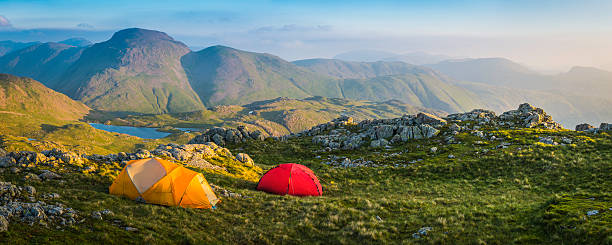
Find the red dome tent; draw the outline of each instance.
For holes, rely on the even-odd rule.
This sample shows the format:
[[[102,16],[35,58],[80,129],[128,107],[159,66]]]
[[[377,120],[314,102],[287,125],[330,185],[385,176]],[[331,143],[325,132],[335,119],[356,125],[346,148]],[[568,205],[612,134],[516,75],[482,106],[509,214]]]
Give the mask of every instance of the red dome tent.
[[[257,185],[257,190],[275,194],[283,195],[287,194],[297,196],[322,196],[322,188],[318,180],[313,171],[303,165],[292,163],[287,164],[281,164],[271,169],[264,174]]]

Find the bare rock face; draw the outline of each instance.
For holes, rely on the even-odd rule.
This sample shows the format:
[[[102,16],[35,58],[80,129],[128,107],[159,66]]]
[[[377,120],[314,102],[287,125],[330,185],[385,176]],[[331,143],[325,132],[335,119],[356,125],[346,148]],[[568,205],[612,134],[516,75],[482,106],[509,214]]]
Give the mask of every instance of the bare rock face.
[[[608,123],[601,123],[599,129],[600,130],[605,130],[603,131],[612,130],[612,124]]]
[[[441,127],[446,124],[446,120],[440,118],[426,113],[421,113],[417,115],[408,115],[398,118],[388,119],[366,120],[354,124],[352,118],[348,117],[342,117],[325,124],[318,125],[309,130],[304,131],[288,137],[313,136],[313,143],[322,145],[331,149],[356,149],[368,143],[370,147],[382,147],[392,143],[400,142],[404,142],[415,139],[424,139],[431,138],[437,135],[440,131],[435,127]],[[345,129],[349,126],[354,126],[352,131]]]
[[[470,112],[464,113],[460,113],[452,114],[447,116],[447,120],[466,121],[490,122],[492,120],[496,118],[496,116],[495,112],[489,110],[479,109],[475,109]]]
[[[250,139],[259,140],[263,140],[263,136],[260,131],[249,132],[245,126],[240,126],[235,129],[229,128],[213,127],[215,128],[208,129],[201,134],[197,136],[193,139],[189,141],[189,144],[202,144],[208,142],[214,142],[218,145],[224,145],[227,143],[236,143],[245,142]]]
[[[447,116],[446,120],[461,121],[474,121],[481,125],[504,126],[514,127],[531,128],[563,129],[561,125],[552,120],[552,117],[542,110],[544,109],[534,107],[527,103],[519,105],[518,109],[505,112],[498,116],[496,116],[494,112],[482,109],[476,109],[470,112],[464,113],[458,113]]]
[[[592,125],[585,123],[577,125],[576,124],[575,130],[578,131],[588,131],[594,129],[594,127]]]
[[[443,119],[434,115],[428,113],[420,112],[422,113],[418,113],[416,117],[416,123],[419,124],[426,124],[434,126],[439,126],[446,125],[447,121]]]
[[[540,108],[534,107],[527,103],[525,103],[520,105],[518,109],[506,112],[499,116],[500,120],[511,121],[518,121],[519,125],[528,128],[542,127],[550,129],[562,129],[561,125],[553,121],[551,116],[547,114]]]

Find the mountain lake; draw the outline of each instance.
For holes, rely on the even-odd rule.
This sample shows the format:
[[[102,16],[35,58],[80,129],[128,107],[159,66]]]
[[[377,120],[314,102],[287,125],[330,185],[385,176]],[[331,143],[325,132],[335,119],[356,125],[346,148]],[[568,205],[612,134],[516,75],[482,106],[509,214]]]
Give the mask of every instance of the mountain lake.
[[[159,139],[167,136],[171,134],[171,133],[157,131],[158,128],[133,127],[131,126],[122,126],[108,125],[97,123],[88,123],[94,128],[110,132],[120,133],[138,137],[145,139]],[[186,132],[194,132],[200,130],[193,128],[176,128]]]

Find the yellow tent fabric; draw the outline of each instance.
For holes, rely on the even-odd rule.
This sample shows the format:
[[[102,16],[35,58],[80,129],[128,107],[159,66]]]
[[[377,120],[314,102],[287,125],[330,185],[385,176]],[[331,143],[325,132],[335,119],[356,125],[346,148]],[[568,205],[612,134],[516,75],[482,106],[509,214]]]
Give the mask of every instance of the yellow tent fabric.
[[[109,188],[109,193],[115,195],[127,197],[134,200],[141,198],[147,203],[194,208],[210,208],[216,205],[220,200],[217,198],[212,189],[202,174],[165,160],[157,158],[150,158],[146,159],[129,161]]]

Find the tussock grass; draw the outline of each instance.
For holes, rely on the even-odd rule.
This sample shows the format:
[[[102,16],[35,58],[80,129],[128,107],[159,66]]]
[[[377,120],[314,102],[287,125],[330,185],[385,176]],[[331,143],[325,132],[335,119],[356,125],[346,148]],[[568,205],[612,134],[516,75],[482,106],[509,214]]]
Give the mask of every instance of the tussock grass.
[[[500,141],[485,140],[481,145],[474,142],[483,140],[465,132],[455,137],[459,144],[444,145],[441,138],[413,141],[386,149],[365,148],[354,151],[319,152],[321,147],[311,144],[311,138],[298,138],[283,142],[269,140],[232,146],[232,152],[245,152],[252,156],[257,164],[266,170],[279,163],[294,162],[308,166],[317,174],[323,186],[323,197],[304,197],[278,196],[256,191],[256,182],[236,179],[230,176],[204,172],[208,181],[245,196],[241,198],[223,197],[216,210],[199,210],[139,204],[130,200],[109,195],[107,189],[113,178],[96,174],[66,174],[64,182],[30,183],[42,192],[56,192],[63,196],[62,202],[87,214],[97,210],[110,209],[116,214],[101,222],[87,218],[85,223],[68,228],[64,231],[24,224],[12,224],[8,233],[0,235],[0,239],[18,243],[35,242],[156,243],[219,243],[252,244],[287,243],[298,244],[411,243],[444,243],[465,244],[484,243],[561,244],[610,243],[612,234],[610,230],[612,202],[610,196],[612,165],[612,138],[607,134],[596,135],[574,132],[524,129],[488,131],[514,144],[506,148],[496,148]],[[373,161],[384,166],[375,168],[335,168],[324,164],[329,154]],[[535,144],[538,136],[569,137],[574,141],[571,145],[545,146]],[[21,175],[3,172],[5,180],[24,184]],[[417,239],[411,235],[423,227],[433,227],[431,231]],[[585,212],[598,209],[600,214],[588,216]],[[125,226],[139,228],[136,232],[124,231]],[[433,146],[439,147],[435,154],[428,150]],[[396,167],[399,162],[407,166]],[[448,154],[456,155],[450,160]]]

